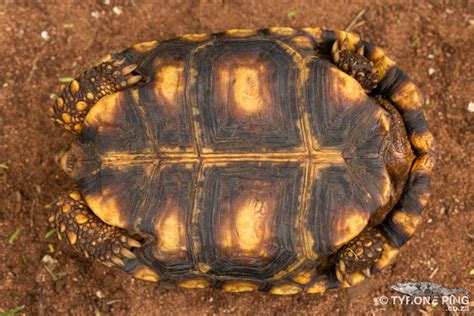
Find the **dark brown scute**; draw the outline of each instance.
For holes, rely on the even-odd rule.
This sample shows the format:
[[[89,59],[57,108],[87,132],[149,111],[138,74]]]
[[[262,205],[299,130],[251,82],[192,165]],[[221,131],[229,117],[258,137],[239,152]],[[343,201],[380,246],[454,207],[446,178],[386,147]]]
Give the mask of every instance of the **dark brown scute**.
[[[175,217],[167,224],[182,225],[185,230],[184,234],[189,238],[191,233],[187,230],[190,226],[192,202],[192,187],[194,179],[195,168],[187,168],[181,164],[176,164],[160,166],[149,163],[143,163],[135,164],[131,162],[125,166],[103,166],[98,173],[79,180],[79,185],[84,195],[94,197],[108,192],[107,196],[117,199],[119,208],[115,210],[116,214],[124,223],[124,227],[131,231],[138,232],[144,237],[147,242],[137,255],[139,260],[143,260],[160,272],[165,279],[174,276],[175,278],[186,272],[190,272],[194,265],[192,259],[190,240],[185,241],[185,249],[172,249],[167,252],[156,251],[157,245],[164,236],[157,235],[161,232],[155,227],[162,218],[170,215]],[[168,210],[177,214],[167,214]],[[179,229],[176,225],[171,229]]]
[[[136,231],[142,232],[152,237],[153,242],[144,247],[143,258],[166,278],[176,278],[195,269],[191,243],[191,216],[194,203],[194,183],[197,166],[187,168],[181,164],[166,164],[156,168],[151,174],[147,191],[143,193],[140,207],[133,224]],[[179,242],[179,249],[158,249],[157,244],[169,236],[161,236],[168,232],[159,230],[164,228],[177,230],[184,229],[185,240]]]
[[[172,67],[183,68],[182,75],[176,74],[180,79],[185,81],[189,76],[189,66],[188,62],[190,53],[196,44],[191,44],[176,40],[177,41],[168,42],[161,44],[155,50],[157,51],[139,68],[148,72],[150,81],[139,90],[139,103],[145,116],[146,124],[149,130],[150,136],[154,143],[158,152],[161,151],[163,146],[185,148],[188,150],[194,148],[194,140],[192,136],[191,115],[186,103],[184,87],[176,97],[175,100],[167,100],[159,95],[156,90],[155,83],[157,75],[163,68],[168,66]],[[183,81],[183,86],[187,83]]]
[[[236,151],[241,152],[290,150],[302,144],[301,132],[294,123],[298,118],[296,92],[295,86],[297,73],[293,66],[292,61],[284,49],[274,42],[260,38],[243,41],[239,40],[226,40],[218,41],[213,45],[197,51],[193,57],[193,63],[198,68],[195,87],[190,87],[192,102],[197,105],[199,112],[199,122],[202,129],[201,141],[204,148],[212,149],[217,152],[223,152]],[[231,86],[221,86],[218,81],[220,67],[225,67],[228,62],[235,63],[235,66],[249,67],[256,70],[264,66],[266,70],[264,78],[258,78],[269,90],[269,96],[273,102],[262,104],[261,109],[252,115],[236,110],[236,105],[229,95]]]
[[[143,118],[141,116],[139,110],[134,101],[132,94],[132,88],[124,91],[118,92],[117,98],[110,105],[111,110],[107,113],[98,113],[98,117],[93,125],[85,123],[79,139],[81,143],[96,147],[101,155],[105,154],[109,152],[117,152],[140,153],[145,151],[149,146]]]
[[[299,232],[295,229],[300,205],[299,196],[302,192],[303,170],[299,164],[281,163],[241,163],[231,163],[226,166],[209,166],[204,169],[203,182],[199,184],[201,197],[198,206],[198,218],[195,230],[199,235],[200,247],[198,253],[199,261],[210,265],[210,274],[217,276],[232,276],[238,278],[248,278],[260,281],[273,277],[277,272],[284,271],[291,264],[295,262],[298,254]],[[259,234],[263,240],[242,240],[253,233]],[[257,226],[245,228],[245,223]],[[245,233],[239,237],[239,232]]]
[[[87,199],[92,198],[101,197],[107,200],[116,200],[118,209],[114,210],[121,219],[121,221],[126,228],[133,229],[133,224],[136,214],[140,207],[143,189],[147,187],[149,181],[146,175],[148,166],[138,165],[130,165],[125,168],[121,168],[116,166],[103,166],[97,171],[77,180],[79,186],[83,195]],[[98,210],[92,209],[100,217]]]
[[[348,167],[344,166],[336,166],[332,167],[328,167],[320,171],[319,181],[315,181],[311,189],[311,195],[308,218],[308,230],[312,235],[314,241],[313,250],[320,258],[325,259],[341,246],[339,244],[340,239],[344,239],[347,232],[344,223],[347,216],[355,215],[361,218],[362,229],[370,217],[370,212],[374,210],[378,207],[374,200],[370,200],[366,201],[364,196],[360,196],[364,193],[360,188],[361,184],[364,188],[369,181],[364,181],[360,183],[353,178]]]

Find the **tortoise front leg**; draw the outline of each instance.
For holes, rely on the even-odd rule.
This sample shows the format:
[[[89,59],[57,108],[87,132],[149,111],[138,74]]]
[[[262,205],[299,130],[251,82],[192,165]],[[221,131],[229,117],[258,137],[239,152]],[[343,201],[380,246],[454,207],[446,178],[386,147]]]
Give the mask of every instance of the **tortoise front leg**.
[[[125,58],[118,60],[112,59],[102,62],[88,70],[64,87],[62,93],[56,100],[52,108],[52,117],[55,123],[74,134],[79,134],[83,120],[92,106],[102,97],[127,88],[137,83],[142,77],[131,73],[137,68],[137,64],[131,64],[126,62]]]
[[[127,230],[109,225],[98,218],[87,205],[78,191],[73,191],[63,195],[56,201],[55,206],[54,213],[49,220],[55,228],[59,239],[66,239],[73,249],[86,257],[97,260],[110,267],[115,267],[133,275],[136,278],[149,281],[157,282],[159,279],[159,275],[145,263],[143,259],[137,255],[137,250],[142,247],[142,243],[133,238]]]
[[[140,242],[130,236],[126,230],[111,226],[103,222],[91,211],[83,200],[79,192],[73,191],[68,194],[65,194],[58,199],[55,204],[55,213],[50,219],[58,234],[59,240],[66,239],[73,248],[88,258],[93,258],[103,263],[108,266],[114,266],[123,268],[127,262],[136,258],[134,251],[142,246]]]

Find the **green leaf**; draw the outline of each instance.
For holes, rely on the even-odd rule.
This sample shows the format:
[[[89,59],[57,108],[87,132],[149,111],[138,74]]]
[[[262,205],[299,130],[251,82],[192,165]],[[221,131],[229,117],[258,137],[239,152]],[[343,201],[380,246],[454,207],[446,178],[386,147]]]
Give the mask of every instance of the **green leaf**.
[[[22,254],[21,257],[23,264],[27,266],[29,263],[28,257],[26,255]]]
[[[64,272],[58,272],[54,274],[59,278],[63,277],[67,275],[67,272],[63,271]]]
[[[60,77],[59,80],[60,83],[68,83],[74,80],[74,78],[70,77]]]
[[[45,234],[44,238],[47,239],[49,238],[54,234],[55,230],[56,229],[52,229],[50,230]]]
[[[419,36],[415,36],[417,37],[414,37],[410,45],[411,47],[416,49],[420,47],[421,43],[421,38]]]
[[[13,315],[21,311],[25,308],[25,305],[21,305],[23,306],[19,306],[4,313],[0,313],[0,316],[8,316]]]
[[[297,11],[296,11],[292,10],[294,11],[290,11],[287,13],[287,17],[289,18],[293,18],[296,17],[297,13]]]
[[[14,233],[10,236],[9,241],[10,244],[14,244],[12,243],[17,239],[20,234],[21,230],[20,228],[17,228]]]

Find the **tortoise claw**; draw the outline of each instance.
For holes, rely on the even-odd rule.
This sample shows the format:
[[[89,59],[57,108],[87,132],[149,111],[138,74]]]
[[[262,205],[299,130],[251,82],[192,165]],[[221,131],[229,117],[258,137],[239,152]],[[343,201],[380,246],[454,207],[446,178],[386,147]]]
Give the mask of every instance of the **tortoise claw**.
[[[142,78],[142,76],[138,75],[137,76],[133,76],[127,79],[126,83],[128,84],[126,85],[132,85],[139,82]]]
[[[125,61],[127,59],[123,58],[118,60],[117,60],[112,63],[113,65],[113,66],[117,67],[122,65]],[[109,60],[105,60],[103,61],[107,61]]]
[[[368,278],[371,278],[370,268],[367,268],[362,270],[361,269],[361,273]]]
[[[115,257],[115,256],[111,258],[111,261],[116,265],[120,267],[126,266],[125,265],[125,264],[122,259],[118,258],[120,257]]]
[[[122,69],[121,71],[122,75],[126,75],[130,73],[135,70],[138,66],[136,64],[132,64],[130,65],[129,65],[123,68]]]
[[[123,248],[120,250],[120,254],[127,258],[131,259],[135,259],[137,257],[132,253],[134,252],[132,252],[126,248]]]
[[[127,237],[127,244],[131,247],[139,248],[143,245],[140,242],[134,239],[129,237],[128,239]]]

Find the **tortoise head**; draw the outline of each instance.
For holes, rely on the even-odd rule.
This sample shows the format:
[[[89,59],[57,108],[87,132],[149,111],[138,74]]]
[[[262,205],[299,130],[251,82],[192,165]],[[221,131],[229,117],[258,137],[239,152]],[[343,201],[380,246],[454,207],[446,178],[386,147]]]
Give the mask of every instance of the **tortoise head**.
[[[96,169],[100,161],[98,154],[92,147],[81,143],[77,141],[69,146],[58,154],[55,159],[57,164],[61,167],[61,169],[65,172],[72,178],[76,180],[82,178],[82,176],[91,172],[91,168]]]

